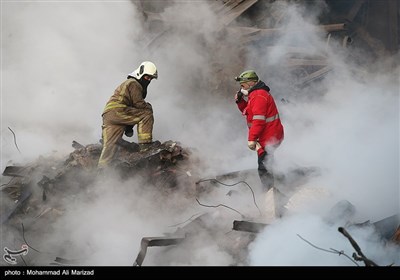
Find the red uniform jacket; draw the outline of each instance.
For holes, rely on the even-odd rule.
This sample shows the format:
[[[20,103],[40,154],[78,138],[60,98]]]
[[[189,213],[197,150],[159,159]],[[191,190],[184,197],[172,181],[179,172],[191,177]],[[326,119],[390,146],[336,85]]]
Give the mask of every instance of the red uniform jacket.
[[[261,144],[262,148],[257,151],[259,155],[263,153],[265,146],[277,146],[284,140],[284,131],[274,99],[270,94],[269,89],[264,82],[260,81],[249,91],[248,101],[242,99],[237,104],[239,109],[246,118],[249,129],[248,137],[248,141],[257,141]]]

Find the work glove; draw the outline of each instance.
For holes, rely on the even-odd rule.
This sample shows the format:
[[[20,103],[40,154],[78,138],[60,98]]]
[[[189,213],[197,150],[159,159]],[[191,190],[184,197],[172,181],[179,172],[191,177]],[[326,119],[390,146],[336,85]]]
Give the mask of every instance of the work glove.
[[[133,130],[133,125],[127,125],[125,128],[125,132],[124,132],[127,137],[132,137],[134,133]]]
[[[255,141],[248,141],[248,145],[249,149],[254,150],[256,149],[256,146],[257,142]]]
[[[235,102],[238,103],[242,100],[243,96],[243,94],[240,89],[235,95]]]

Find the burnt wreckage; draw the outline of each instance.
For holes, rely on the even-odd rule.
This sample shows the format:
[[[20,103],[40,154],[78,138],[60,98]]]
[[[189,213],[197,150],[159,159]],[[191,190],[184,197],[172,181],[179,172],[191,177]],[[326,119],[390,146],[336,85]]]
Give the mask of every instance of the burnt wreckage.
[[[178,257],[173,252],[179,248],[180,252],[190,253],[190,244],[195,243],[199,235],[217,242],[224,252],[234,256],[233,265],[246,265],[249,244],[255,239],[258,233],[268,229],[268,225],[262,217],[261,209],[257,206],[255,192],[248,186],[247,193],[241,193],[248,195],[250,190],[253,196],[255,214],[245,215],[234,208],[223,204],[213,206],[202,204],[199,200],[202,194],[216,188],[221,184],[235,180],[236,184],[224,184],[230,186],[245,182],[246,178],[257,177],[256,170],[244,170],[221,175],[211,179],[196,179],[190,174],[191,158],[191,150],[183,148],[178,142],[168,141],[144,151],[136,151],[136,144],[127,142],[121,145],[115,161],[114,166],[121,178],[126,179],[142,176],[161,193],[182,192],[203,207],[215,207],[222,206],[238,213],[242,219],[225,220],[215,223],[215,217],[211,212],[200,213],[179,224],[174,232],[158,236],[142,238],[136,259],[132,261],[132,266],[140,266],[144,264],[149,247],[164,247],[158,255],[171,258]],[[2,226],[19,228],[22,223],[22,236],[25,242],[25,232],[41,218],[41,223],[46,218],[48,223],[53,222],[63,215],[59,203],[72,195],[85,195],[85,188],[94,182],[97,176],[97,162],[102,148],[101,144],[82,145],[73,140],[72,146],[76,149],[63,161],[55,160],[51,158],[41,158],[36,162],[23,166],[7,166],[2,175],[12,177],[10,181],[2,186],[2,192],[7,194],[12,203],[2,205],[1,220]],[[346,218],[346,228],[357,227],[372,227],[388,242],[400,242],[399,236],[398,217],[395,215],[373,223],[369,221],[358,223],[352,221],[355,211],[354,206],[347,201],[341,201],[334,206],[325,220],[329,225],[340,219]],[[298,168],[286,174],[277,174],[276,180],[279,185],[294,189],[314,176],[318,176],[318,170],[314,168]],[[367,265],[378,265],[366,257],[348,232],[343,227],[338,230],[346,236],[357,251],[355,258]],[[79,261],[57,257],[49,265],[81,265]],[[235,189],[231,189],[226,195],[234,195]],[[188,180],[181,180],[184,172]]]
[[[305,1],[297,0],[289,1],[227,0],[217,0],[209,2],[212,10],[217,15],[216,32],[220,35],[217,46],[209,46],[212,50],[211,63],[216,79],[209,82],[217,95],[228,91],[224,88],[231,83],[232,73],[240,72],[246,61],[246,47],[260,47],[265,53],[270,48],[279,47],[283,43],[276,39],[284,32],[302,32],[301,27],[295,30],[286,30],[284,24],[287,12],[284,8],[286,2],[314,6],[316,1]],[[350,57],[357,59],[357,49],[362,49],[372,61],[397,52],[399,45],[399,5],[398,1],[342,0],[325,0],[330,12],[322,17],[318,28],[326,34],[326,46],[335,45],[345,49]],[[334,69],[325,52],[310,54],[308,50],[301,46],[281,46],[287,52],[282,63],[283,73],[289,73],[294,87],[301,89],[321,80]],[[155,9],[150,2],[139,1],[139,7],[142,11],[144,19],[150,29],[148,47],[156,49],[162,45],[163,39],[177,32],[182,32],[185,26],[190,30],[191,34],[195,33],[190,23],[185,24],[163,16],[163,8]],[[347,225],[360,226],[373,226],[384,239],[393,241],[398,243],[400,230],[398,214],[373,223],[369,221],[361,223],[352,221],[355,211],[354,207],[349,201],[342,201],[333,207],[330,216],[326,218],[327,223],[333,223],[334,219],[342,216],[347,218]],[[192,221],[188,228],[184,227],[178,230],[168,238],[164,236],[160,237],[146,237],[142,239],[140,252],[134,264],[139,266],[143,263],[148,247],[159,246],[168,246],[185,242],[185,235],[188,239],[193,231],[189,228],[199,224],[206,224],[207,216],[201,216]],[[278,175],[276,179],[280,184],[292,189],[297,187],[311,176],[318,175],[318,170],[311,168],[301,168],[290,172],[293,174]],[[251,220],[234,220],[231,228],[235,231],[241,231],[253,235],[266,228],[268,224],[255,222]],[[245,171],[222,175],[218,179],[233,179],[240,180],[248,177]],[[344,229],[339,229],[340,233],[347,237],[353,245],[357,244]],[[226,47],[232,52],[236,52],[235,59],[226,58]],[[174,1],[164,1],[164,8],[174,5]],[[364,258],[365,265],[376,265],[376,264]],[[224,59],[229,61],[230,69],[226,72],[226,63]],[[361,260],[362,252],[357,248],[357,253]],[[361,70],[368,62],[359,66]],[[379,27],[375,22],[382,22]],[[228,43],[234,40],[235,44]],[[246,241],[250,242],[251,238]]]
[[[134,143],[123,142],[119,143],[121,147],[114,164],[121,178],[128,179],[137,176],[143,177],[158,190],[166,194],[173,192],[184,192],[186,196],[193,198],[193,202],[205,207],[224,207],[239,214],[241,219],[224,221],[216,228],[211,221],[216,218],[208,213],[199,214],[184,222],[173,233],[150,237],[143,237],[140,244],[129,244],[131,250],[138,250],[137,256],[131,263],[135,266],[146,264],[145,258],[150,247],[159,247],[163,255],[174,258],[173,250],[177,248],[190,250],[189,244],[195,241],[198,232],[204,232],[207,237],[218,241],[219,246],[235,257],[233,264],[246,264],[247,250],[248,246],[261,231],[268,230],[268,223],[259,218],[260,210],[257,204],[257,198],[251,188],[246,188],[246,195],[252,195],[254,215],[244,215],[228,205],[204,205],[197,199],[202,194],[227,182],[242,182],[251,177],[257,178],[256,170],[239,171],[217,176],[213,179],[202,180],[190,173],[190,166],[197,163],[191,156],[191,150],[174,141],[167,141],[142,153]],[[2,225],[19,229],[22,221],[24,225],[21,235],[25,240],[24,230],[28,230],[38,219],[47,218],[49,222],[56,220],[64,214],[58,206],[61,201],[71,195],[83,195],[87,186],[93,183],[98,175],[96,166],[102,148],[101,144],[82,145],[74,140],[72,145],[75,150],[64,160],[49,158],[40,158],[35,162],[21,166],[7,166],[3,172],[3,176],[11,177],[9,181],[0,187],[4,195],[0,217]],[[398,16],[395,12],[400,9],[397,1],[374,1],[362,0],[348,1],[327,1],[332,12],[319,27],[327,33],[326,42],[328,46],[335,38],[343,48],[362,45],[372,58],[378,58],[386,54],[398,52]],[[232,73],[238,73],[244,66],[244,48],[251,44],[261,45],[266,48],[273,47],[274,39],[282,30],[282,20],[285,16],[285,10],[268,10],[268,5],[276,1],[238,0],[218,0],[210,2],[220,21],[218,29],[222,38],[232,36],[238,44],[228,47],[237,51],[234,61],[228,58],[229,62],[236,61],[241,65],[231,65]],[[324,53],[309,56],[304,48],[288,48],[285,64],[289,73],[294,76],[295,86],[303,87],[322,78],[331,71],[332,67]],[[334,206],[325,220],[327,224],[332,224],[340,218],[346,217],[346,228],[357,227],[373,227],[385,241],[400,244],[400,234],[399,217],[395,215],[374,222],[353,220],[356,210],[349,201],[341,201]],[[148,43],[149,48],[157,49],[162,43],[163,38],[181,29],[174,29],[174,22],[166,22],[160,11],[152,10],[151,1],[136,1],[141,7],[144,19],[152,36]],[[212,46],[212,71],[217,74],[210,85],[217,93],[221,87],[231,83],[232,77],[231,72],[225,70],[224,53],[227,43],[222,40],[216,46]],[[277,174],[276,179],[279,184],[294,191],[312,176],[318,176],[318,168],[298,168],[287,174]],[[369,266],[378,265],[363,255],[362,250],[343,227],[337,229],[350,241],[356,252],[353,258]],[[78,263],[58,257],[50,265],[73,265]],[[384,21],[390,28],[379,31],[379,25],[374,23]],[[234,196],[236,189],[232,189],[226,194]],[[176,1],[163,1],[167,7]],[[192,26],[177,22],[180,28]],[[252,19],[252,26],[245,26],[249,22],[248,18]]]

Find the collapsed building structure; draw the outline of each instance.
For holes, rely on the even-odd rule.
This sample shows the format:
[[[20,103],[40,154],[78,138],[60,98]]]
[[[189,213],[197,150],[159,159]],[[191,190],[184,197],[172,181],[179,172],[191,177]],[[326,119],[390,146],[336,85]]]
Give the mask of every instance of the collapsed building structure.
[[[286,7],[288,3],[303,5],[306,11],[325,2],[328,9],[319,17],[320,25],[316,27],[326,34],[326,44],[336,44],[345,48],[349,57],[357,60],[361,68],[368,67],[375,61],[391,55],[397,55],[399,48],[399,3],[395,0],[373,1],[365,0],[317,1],[304,1],[300,0],[284,1],[270,0],[266,1],[250,0],[217,0],[209,2],[212,10],[216,13],[218,20],[214,29],[218,41],[208,46],[210,50],[210,60],[215,78],[212,82],[215,93],[230,83],[234,73],[238,73],[242,70],[246,60],[246,47],[262,48],[262,52],[268,52],[271,47],[281,47],[275,44],[284,44],[277,40],[283,33],[294,32],[304,32],[300,26],[293,30],[285,28],[285,20],[288,16]],[[287,52],[283,61],[284,71],[279,74],[288,72],[293,81],[294,87],[303,87],[314,81],[322,78],[333,69],[327,57],[323,52],[311,55],[305,46],[282,46]],[[165,1],[163,6],[154,6],[151,1],[140,1],[140,5],[146,25],[151,35],[147,37],[149,48],[158,49],[163,39],[173,34],[189,32],[193,33],[197,28],[183,19],[165,16],[164,11],[174,4],[174,1]],[[358,57],[360,48],[363,52],[363,59]],[[225,60],[231,63],[227,71]],[[231,50],[228,56],[226,49]],[[370,57],[365,61],[365,56]]]
[[[132,263],[135,267],[143,265],[149,247],[167,247],[158,253],[174,256],[169,246],[178,245],[190,252],[189,245],[195,241],[200,231],[219,243],[221,247],[235,257],[233,265],[246,264],[248,245],[269,225],[259,220],[262,211],[257,205],[254,191],[248,186],[253,195],[254,207],[261,213],[252,217],[241,213],[233,208],[223,204],[215,206],[202,204],[198,199],[202,193],[212,190],[218,185],[233,179],[245,184],[246,178],[255,177],[251,170],[225,174],[206,180],[192,177],[190,171],[195,163],[190,157],[190,150],[173,141],[168,141],[155,148],[140,152],[133,152],[125,147],[120,147],[114,165],[120,177],[125,180],[141,176],[160,193],[166,196],[171,193],[178,192],[196,200],[199,205],[206,207],[225,207],[240,214],[242,219],[222,222],[218,230],[210,213],[199,214],[183,223],[173,232],[166,235],[142,238],[138,255]],[[86,192],[102,175],[97,172],[96,166],[101,150],[101,144],[82,145],[73,140],[74,151],[62,161],[46,157],[24,166],[7,166],[2,175],[11,178],[8,183],[2,185],[2,192],[8,196],[9,200],[2,199],[1,227],[17,229],[27,246],[40,253],[26,241],[25,236],[31,226],[41,226],[56,221],[66,211],[65,206],[77,196],[86,196],[91,194]],[[356,210],[354,206],[347,201],[342,201],[333,207],[325,220],[329,225],[345,218],[346,227],[369,227],[376,231],[388,242],[396,243],[400,242],[399,237],[398,216],[394,215],[373,223],[369,221],[360,223],[353,220]],[[292,189],[300,186],[313,176],[318,176],[318,170],[302,168],[294,170],[289,174],[277,176],[276,180],[281,184]],[[52,262],[48,259],[48,265],[84,265],[84,261],[56,257]],[[378,265],[364,256],[361,251],[357,251],[358,261],[363,261],[367,265]],[[236,232],[226,239],[226,223],[231,223],[231,229]],[[342,232],[353,244],[357,244],[343,227]],[[23,260],[29,266],[36,261]],[[231,191],[226,194],[231,195],[236,191]]]
[[[64,214],[58,203],[70,197],[72,191],[79,195],[97,178],[96,166],[101,150],[101,144],[83,145],[73,141],[74,151],[62,161],[42,157],[37,161],[27,165],[7,166],[2,175],[11,178],[7,183],[2,185],[1,191],[9,197],[8,201],[2,205],[1,224],[19,228],[21,221],[28,220],[32,223],[44,217],[51,221]],[[210,82],[214,94],[221,94],[220,88],[230,84],[234,73],[239,73],[245,64],[246,58],[244,47],[249,45],[260,46],[267,49],[277,42],[276,38],[283,32],[287,32],[283,25],[285,14],[284,6],[274,5],[274,9],[268,9],[276,1],[238,0],[217,0],[209,2],[219,19],[218,25],[214,31],[217,38],[222,40],[209,46],[213,77]],[[368,53],[371,61],[387,56],[397,54],[399,47],[399,23],[400,3],[394,0],[378,1],[363,0],[345,1],[325,1],[331,10],[322,17],[318,28],[326,33],[326,45],[335,43],[348,50],[349,55],[357,56],[351,50],[361,48]],[[225,174],[204,184],[199,184],[201,178],[193,178],[190,166],[196,164],[189,149],[174,141],[166,141],[161,146],[145,152],[134,151],[121,147],[115,165],[122,179],[141,176],[160,191],[167,194],[176,191],[185,192],[187,196],[197,197],[200,193],[205,191],[222,178],[233,178],[238,179],[249,176],[246,172]],[[293,88],[304,88],[321,79],[333,69],[324,53],[311,54],[304,48],[292,46],[285,55],[284,70],[292,76]],[[157,49],[170,34],[182,32],[193,32],[194,26],[188,23],[175,22],[170,18],[164,16],[164,11],[177,3],[173,1],[164,1],[163,7],[152,5],[152,1],[132,1],[141,9],[149,34],[146,38],[149,49]],[[200,215],[168,235],[153,237],[143,237],[138,255],[131,264],[141,266],[144,262],[148,247],[160,246],[183,245],[199,230],[209,231],[209,215]],[[220,243],[223,248],[237,256],[235,264],[246,264],[247,247],[259,232],[268,227],[268,224],[244,218],[230,221],[233,230],[239,232],[236,240]],[[348,222],[355,226],[368,226],[376,228],[388,242],[400,243],[399,217],[394,215],[380,221],[360,223],[350,220],[355,210],[350,202],[342,202],[330,217],[332,219],[340,213],[348,217]],[[293,170],[294,176],[277,178],[286,184],[301,185],[302,181],[318,172],[314,169]],[[224,51],[228,44],[235,52],[235,60],[230,59]],[[51,264],[60,265],[69,265],[69,261],[59,257]],[[360,259],[367,265],[375,265],[361,254],[357,252]],[[312,6],[314,1],[290,1]],[[224,64],[227,60],[234,61],[228,70]],[[341,230],[343,234],[350,239],[348,232]],[[223,233],[215,239],[222,239]],[[68,187],[68,195],[64,192]]]

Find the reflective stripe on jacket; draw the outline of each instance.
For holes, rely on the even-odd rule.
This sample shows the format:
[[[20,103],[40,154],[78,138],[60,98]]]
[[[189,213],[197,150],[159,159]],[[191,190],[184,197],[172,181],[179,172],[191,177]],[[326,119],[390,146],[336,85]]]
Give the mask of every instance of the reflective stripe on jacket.
[[[139,82],[135,78],[130,78],[125,81],[119,86],[116,89],[113,95],[111,96],[104,109],[103,114],[111,110],[116,108],[133,107],[139,109],[143,109],[149,107],[143,97],[143,89]]]
[[[254,120],[258,119],[259,120],[264,120],[266,123],[271,122],[277,119],[279,119],[279,114],[277,114],[271,117],[267,118],[265,116],[261,115],[254,115],[252,119]],[[250,128],[252,123],[248,123],[248,127]]]

